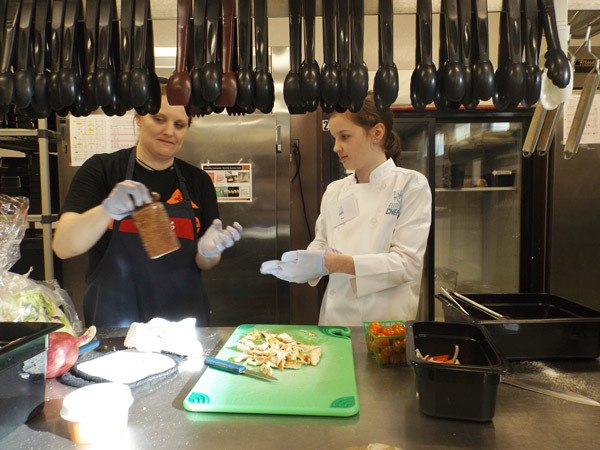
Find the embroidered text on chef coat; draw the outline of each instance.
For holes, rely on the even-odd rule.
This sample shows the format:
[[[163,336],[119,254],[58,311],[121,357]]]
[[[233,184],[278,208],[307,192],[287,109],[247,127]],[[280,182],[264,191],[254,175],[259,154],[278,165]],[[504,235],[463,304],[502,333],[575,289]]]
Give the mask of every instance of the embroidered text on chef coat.
[[[392,215],[396,217],[399,217],[401,210],[403,195],[404,195],[402,191],[393,191],[393,201],[389,204],[385,213],[387,215]]]

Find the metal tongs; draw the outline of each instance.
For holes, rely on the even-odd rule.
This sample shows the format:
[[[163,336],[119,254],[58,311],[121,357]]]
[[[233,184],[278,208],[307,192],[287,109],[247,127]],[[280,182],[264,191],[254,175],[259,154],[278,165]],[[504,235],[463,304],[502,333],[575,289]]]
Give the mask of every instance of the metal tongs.
[[[591,50],[591,40],[590,38],[591,26],[588,26],[584,43],[574,52],[574,58],[580,50],[585,48],[588,54],[593,58],[594,66],[584,79],[583,86],[574,116],[564,148],[564,155],[565,159],[570,159],[578,150],[584,130],[586,126],[595,94],[600,83],[600,60]]]
[[[463,312],[468,315],[467,311],[456,301],[454,297],[455,297],[475,308],[487,314],[497,320],[510,320],[510,318],[488,308],[478,303],[471,299],[456,292],[450,292],[441,286],[441,289],[445,296],[456,306]]]

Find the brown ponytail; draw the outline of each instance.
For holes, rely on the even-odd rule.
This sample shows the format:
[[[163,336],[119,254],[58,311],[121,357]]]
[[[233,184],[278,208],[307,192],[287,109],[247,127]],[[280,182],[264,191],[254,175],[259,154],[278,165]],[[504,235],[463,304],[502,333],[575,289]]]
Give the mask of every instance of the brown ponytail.
[[[393,116],[390,110],[380,111],[376,108],[375,104],[373,91],[369,91],[363,103],[362,107],[358,112],[354,113],[347,111],[348,117],[356,124],[369,132],[373,127],[379,123],[383,124],[385,128],[385,133],[382,141],[385,152],[387,158],[392,158],[397,165],[399,164],[401,151],[401,142],[400,137],[397,132],[393,129]],[[332,117],[341,113],[333,112],[331,115]]]

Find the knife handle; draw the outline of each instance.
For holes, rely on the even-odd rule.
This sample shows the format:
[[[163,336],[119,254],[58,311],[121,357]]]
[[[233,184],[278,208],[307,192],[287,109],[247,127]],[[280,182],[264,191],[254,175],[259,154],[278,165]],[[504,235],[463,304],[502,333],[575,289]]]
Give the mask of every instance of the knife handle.
[[[242,374],[246,370],[245,366],[228,361],[215,358],[210,356],[206,357],[204,361],[205,365],[218,369],[220,369],[232,373],[238,374]]]

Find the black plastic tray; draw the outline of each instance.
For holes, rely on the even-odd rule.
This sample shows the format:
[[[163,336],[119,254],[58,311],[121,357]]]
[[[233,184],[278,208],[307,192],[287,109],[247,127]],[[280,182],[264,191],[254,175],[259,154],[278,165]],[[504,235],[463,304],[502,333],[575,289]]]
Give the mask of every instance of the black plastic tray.
[[[407,362],[414,366],[420,410],[425,414],[436,417],[478,421],[489,421],[494,417],[497,391],[501,374],[508,371],[507,364],[499,353],[485,329],[477,324],[438,322],[425,322],[409,321],[406,325],[406,342]],[[456,344],[460,350],[458,357],[461,364],[454,365],[429,362],[416,357],[415,351],[417,347],[423,355],[453,354]]]
[[[47,334],[62,327],[61,323],[13,322],[0,322],[0,439],[25,422],[42,409],[44,403],[47,347]]]
[[[511,360],[596,358],[600,356],[600,312],[554,295],[535,293],[526,294],[462,294],[469,298],[511,319],[497,320],[461,301],[457,300],[469,315],[459,310],[442,295],[436,295],[437,299],[442,302],[445,322],[479,323],[484,326],[493,338],[504,357]]]

